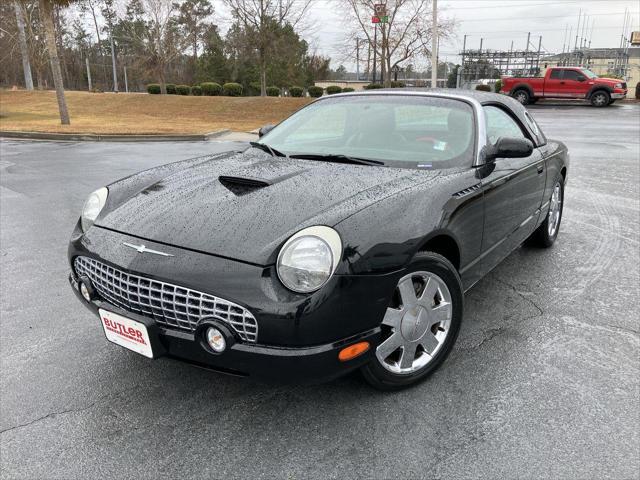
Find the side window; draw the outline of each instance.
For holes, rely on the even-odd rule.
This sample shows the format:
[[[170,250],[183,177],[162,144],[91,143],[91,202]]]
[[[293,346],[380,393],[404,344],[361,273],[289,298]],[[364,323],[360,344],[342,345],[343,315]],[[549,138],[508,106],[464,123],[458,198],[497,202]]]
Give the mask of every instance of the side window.
[[[579,72],[575,70],[565,70],[564,73],[564,79],[566,80],[581,81],[585,80],[585,76]]]
[[[562,75],[562,70],[558,69],[553,69],[550,76],[550,79],[561,79]]]
[[[485,106],[484,108],[487,125],[487,135],[489,140],[493,145],[501,137],[506,137],[527,138],[515,120],[508,115],[505,111],[497,107],[491,106]]]

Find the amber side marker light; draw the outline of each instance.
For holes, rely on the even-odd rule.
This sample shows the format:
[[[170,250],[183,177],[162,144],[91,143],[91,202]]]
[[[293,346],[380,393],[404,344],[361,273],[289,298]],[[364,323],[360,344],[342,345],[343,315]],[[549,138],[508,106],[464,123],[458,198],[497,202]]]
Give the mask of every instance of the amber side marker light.
[[[364,353],[368,350],[370,346],[369,342],[363,341],[346,347],[340,351],[338,357],[340,361],[348,361],[359,356]]]

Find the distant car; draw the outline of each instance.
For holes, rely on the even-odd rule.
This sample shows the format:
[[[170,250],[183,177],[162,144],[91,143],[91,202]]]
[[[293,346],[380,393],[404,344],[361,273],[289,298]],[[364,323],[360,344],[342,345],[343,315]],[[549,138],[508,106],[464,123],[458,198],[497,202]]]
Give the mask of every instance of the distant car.
[[[527,238],[546,248],[553,244],[559,232],[569,158],[564,143],[547,139],[524,107],[505,95],[477,92],[381,90],[324,97],[300,110],[275,127],[262,128],[260,139],[243,150],[191,159],[154,168],[123,179],[90,194],[69,243],[70,283],[83,304],[100,316],[107,339],[148,357],[170,356],[228,373],[295,382],[329,380],[359,368],[370,383],[381,389],[398,389],[424,378],[437,368],[452,349],[463,318],[463,294]]]
[[[623,80],[599,77],[588,69],[576,67],[548,68],[544,77],[503,77],[502,82],[501,93],[509,94],[524,105],[534,103],[541,98],[568,98],[588,100],[593,106],[602,107],[613,104],[616,100],[625,98],[627,94],[627,85]]]

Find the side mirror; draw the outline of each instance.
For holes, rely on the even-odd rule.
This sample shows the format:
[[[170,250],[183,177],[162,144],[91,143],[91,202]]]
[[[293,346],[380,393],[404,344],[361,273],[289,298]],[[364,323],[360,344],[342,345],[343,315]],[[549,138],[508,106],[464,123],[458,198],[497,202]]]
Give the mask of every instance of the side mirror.
[[[261,127],[258,132],[259,138],[263,136],[273,129],[276,126],[274,125],[266,125],[262,127]]]
[[[498,158],[522,158],[530,156],[533,151],[533,143],[529,140],[524,138],[506,137],[500,137],[495,144],[487,147],[485,157],[486,161],[492,161]]]

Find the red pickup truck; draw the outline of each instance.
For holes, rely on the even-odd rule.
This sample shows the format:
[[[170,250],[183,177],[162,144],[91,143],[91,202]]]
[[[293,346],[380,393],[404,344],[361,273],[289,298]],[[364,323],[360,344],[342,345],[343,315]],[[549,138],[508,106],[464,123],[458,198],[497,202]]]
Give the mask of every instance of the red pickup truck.
[[[599,77],[588,69],[576,67],[548,68],[544,77],[503,77],[501,92],[510,95],[524,105],[535,102],[541,98],[572,98],[589,100],[593,106],[602,107],[612,104],[615,100],[625,98],[627,93],[627,85],[623,80]]]

